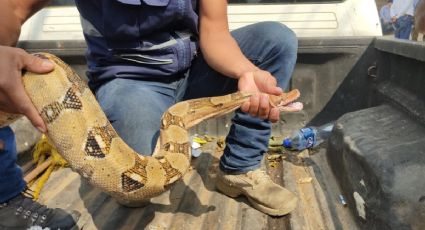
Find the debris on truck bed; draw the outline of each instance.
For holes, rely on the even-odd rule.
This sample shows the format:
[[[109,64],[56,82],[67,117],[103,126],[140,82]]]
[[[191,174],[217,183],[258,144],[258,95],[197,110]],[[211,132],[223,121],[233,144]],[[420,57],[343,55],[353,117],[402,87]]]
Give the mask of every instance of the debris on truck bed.
[[[281,184],[297,194],[299,198],[298,208],[291,214],[283,217],[271,217],[260,212],[250,206],[247,200],[243,196],[236,199],[225,196],[216,190],[214,181],[224,142],[222,137],[213,137],[202,146],[203,153],[197,158],[193,158],[191,170],[167,192],[151,200],[151,204],[143,208],[129,208],[119,205],[113,198],[93,187],[77,174],[68,168],[55,171],[47,182],[40,196],[40,202],[44,203],[51,207],[59,207],[71,210],[79,210],[82,214],[77,225],[82,229],[196,229],[339,229],[340,223],[349,223],[348,213],[335,215],[330,209],[329,196],[317,179],[310,164],[300,161],[290,162],[285,155],[270,152],[265,157],[265,162],[270,160],[275,162],[276,166],[264,165],[274,181]],[[337,195],[340,191],[336,191],[330,196],[335,196],[334,203],[338,203]],[[294,157],[298,155],[305,156],[308,152],[303,154],[293,152]],[[338,221],[334,221],[335,217]]]

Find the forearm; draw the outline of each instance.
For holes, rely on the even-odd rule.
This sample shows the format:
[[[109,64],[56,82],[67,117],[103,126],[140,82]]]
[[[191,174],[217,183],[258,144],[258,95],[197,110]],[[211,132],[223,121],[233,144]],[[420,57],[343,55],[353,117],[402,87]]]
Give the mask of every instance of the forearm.
[[[201,49],[205,59],[210,66],[217,71],[226,76],[237,79],[241,76],[246,72],[253,71],[259,69],[247,59],[243,54],[240,49],[238,45],[229,32],[220,32],[222,33],[202,31],[201,36]]]
[[[395,9],[393,8],[391,8],[390,11],[390,17],[392,18],[397,16],[397,13]]]
[[[227,13],[227,0],[201,0],[200,9],[200,44],[202,52],[206,61],[212,68],[226,76],[238,79],[246,72],[254,71],[258,69],[255,65],[250,62],[244,55],[240,49],[237,43],[231,35],[228,28]]]
[[[2,7],[0,7],[0,45],[15,46],[20,34],[20,30],[23,23],[32,15],[44,6],[50,1],[48,0],[18,0],[20,1],[12,0],[0,0]]]

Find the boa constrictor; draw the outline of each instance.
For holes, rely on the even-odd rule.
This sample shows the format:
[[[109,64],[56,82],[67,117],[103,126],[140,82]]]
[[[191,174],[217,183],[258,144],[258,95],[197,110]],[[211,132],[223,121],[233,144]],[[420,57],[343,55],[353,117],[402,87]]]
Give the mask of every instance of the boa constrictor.
[[[24,86],[30,98],[46,124],[48,131],[47,135],[58,151],[69,163],[72,169],[88,180],[94,185],[118,200],[122,205],[135,206],[165,191],[174,182],[182,177],[190,167],[191,151],[188,134],[189,128],[208,118],[219,116],[237,109],[245,101],[250,97],[250,93],[239,92],[223,96],[195,99],[181,102],[174,105],[165,112],[161,121],[160,142],[152,157],[140,155],[130,148],[117,134],[102,111],[94,96],[83,80],[67,65],[54,55],[41,53],[37,56],[49,59],[55,64],[55,68],[52,72],[45,74],[24,73],[23,80]],[[272,97],[271,103],[285,110],[300,110],[299,105],[291,106],[286,106],[299,97],[299,90],[294,90],[277,97]],[[0,125],[4,126],[17,118],[11,114],[3,113],[0,117]]]

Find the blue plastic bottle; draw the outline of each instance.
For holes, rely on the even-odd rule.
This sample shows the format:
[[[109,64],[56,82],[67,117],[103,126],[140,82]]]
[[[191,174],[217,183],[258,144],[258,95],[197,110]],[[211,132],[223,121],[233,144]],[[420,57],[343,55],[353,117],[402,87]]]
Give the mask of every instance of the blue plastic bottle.
[[[296,150],[303,150],[308,148],[312,148],[317,146],[323,142],[328,139],[333,128],[334,124],[333,122],[318,127],[312,126],[301,128],[300,130],[296,131],[292,134],[290,138],[285,138],[282,145],[286,148]]]

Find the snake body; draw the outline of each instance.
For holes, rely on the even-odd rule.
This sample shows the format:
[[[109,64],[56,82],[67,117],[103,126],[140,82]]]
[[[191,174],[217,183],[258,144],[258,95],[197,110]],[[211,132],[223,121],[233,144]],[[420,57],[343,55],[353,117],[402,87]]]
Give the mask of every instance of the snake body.
[[[239,92],[223,96],[195,99],[181,102],[172,106],[164,113],[161,121],[160,138],[159,145],[152,156],[144,156],[140,155],[130,148],[118,135],[106,117],[86,83],[67,65],[56,56],[44,52],[37,55],[50,60],[55,64],[55,68],[52,72],[45,74],[24,73],[23,78],[24,88],[46,124],[48,131],[47,135],[58,151],[69,163],[72,169],[88,180],[92,184],[117,199],[120,203],[134,206],[162,193],[185,174],[190,165],[191,153],[191,148],[189,140],[188,129],[206,119],[222,115],[239,108],[241,104],[249,99],[251,93]],[[298,89],[274,98],[270,103],[284,105],[294,101],[299,95]],[[0,118],[0,125],[5,125],[16,119],[16,115],[1,113]]]

